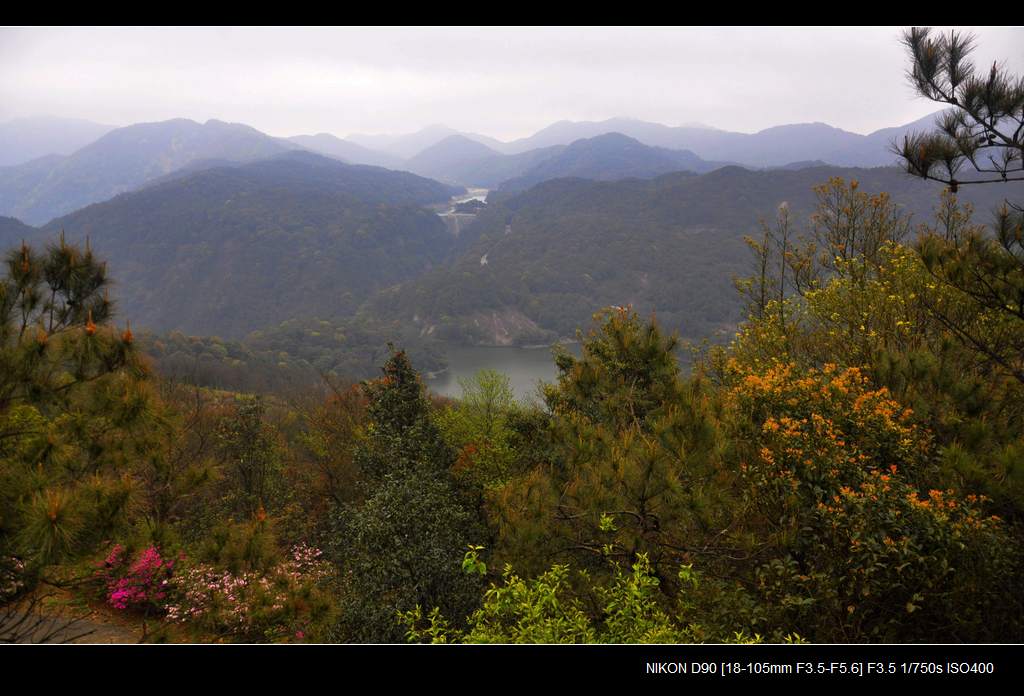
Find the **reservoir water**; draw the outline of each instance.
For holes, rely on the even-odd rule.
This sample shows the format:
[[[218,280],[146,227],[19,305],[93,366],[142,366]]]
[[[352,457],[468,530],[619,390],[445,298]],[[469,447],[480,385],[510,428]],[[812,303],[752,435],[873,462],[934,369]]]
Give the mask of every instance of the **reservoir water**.
[[[459,384],[459,379],[472,379],[480,370],[492,370],[504,373],[509,377],[511,387],[517,400],[524,402],[539,401],[538,386],[541,381],[555,382],[557,372],[550,348],[495,347],[474,346],[452,346],[446,353],[448,370],[425,381],[428,388],[437,394],[457,398],[462,396],[462,390]],[[573,344],[565,347],[574,355],[580,355],[580,345]]]
[[[557,372],[550,347],[534,348],[479,346],[450,346],[445,353],[448,369],[443,372],[425,380],[426,385],[432,392],[448,397],[459,398],[463,395],[459,379],[472,379],[480,370],[493,370],[507,375],[516,399],[524,403],[541,402],[537,387],[541,381],[551,383],[555,381]],[[678,351],[677,357],[682,373],[689,373],[690,355],[684,351]],[[578,343],[564,346],[573,356],[581,356],[581,347]]]

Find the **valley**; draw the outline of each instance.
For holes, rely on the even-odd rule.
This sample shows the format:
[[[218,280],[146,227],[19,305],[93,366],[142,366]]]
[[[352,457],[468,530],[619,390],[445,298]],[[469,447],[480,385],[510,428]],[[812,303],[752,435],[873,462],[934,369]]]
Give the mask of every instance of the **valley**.
[[[721,165],[647,145],[614,133],[547,149],[529,176],[517,175],[490,188],[445,183],[406,172],[343,161],[304,150],[297,141],[284,144],[239,125],[168,123],[171,134],[186,132],[205,148],[171,166],[162,155],[150,165],[138,153],[130,171],[168,173],[120,194],[32,228],[13,219],[0,232],[4,245],[52,240],[61,232],[69,243],[89,242],[121,282],[111,291],[119,316],[157,337],[171,332],[238,343],[226,354],[204,348],[205,339],[171,352],[155,351],[157,362],[177,374],[200,359],[200,374],[221,376],[210,385],[240,388],[266,353],[266,335],[279,347],[272,376],[252,384],[313,382],[321,372],[357,380],[370,376],[389,339],[402,341],[422,370],[444,369],[444,354],[461,346],[533,346],[571,339],[603,305],[621,305],[657,315],[664,326],[691,341],[728,342],[742,316],[731,280],[747,271],[749,254],[744,240],[786,200],[800,234],[808,234],[815,186],[833,177],[857,181],[869,192],[885,191],[917,221],[931,219],[940,187],[911,179],[894,168],[848,169],[815,163],[773,171]],[[112,131],[67,161],[112,156],[136,135],[136,127]],[[993,211],[1005,194],[997,188],[970,188],[961,197],[983,211]],[[476,167],[510,175],[505,154],[483,153],[476,142],[468,155]],[[456,136],[446,136],[424,153],[465,169],[463,142],[447,160],[437,158]],[[202,159],[206,155],[225,153],[245,140],[248,160]],[[325,345],[317,322],[330,326]],[[145,124],[145,132],[160,132],[159,124]]]
[[[464,194],[455,195],[445,204],[432,206],[444,223],[450,234],[454,237],[458,238],[464,228],[476,219],[478,209],[469,210],[467,205],[473,202],[484,203],[489,192],[484,188],[468,188]]]

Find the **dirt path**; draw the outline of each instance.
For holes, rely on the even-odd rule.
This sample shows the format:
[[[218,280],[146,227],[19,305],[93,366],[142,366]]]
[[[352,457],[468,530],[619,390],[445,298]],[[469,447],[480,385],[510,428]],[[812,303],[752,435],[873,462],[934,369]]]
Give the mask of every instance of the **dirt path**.
[[[70,624],[63,618],[56,618],[44,617],[37,625],[31,635],[21,642],[31,643],[43,641],[50,643],[138,643],[141,636],[141,631],[134,632],[122,626],[94,621],[89,619],[77,620]]]
[[[27,600],[20,609],[13,607],[0,608],[0,641],[11,641],[11,631],[16,630],[19,642],[28,643],[141,643],[142,631],[138,621],[133,617],[125,616],[103,605],[90,603],[84,606],[81,602],[74,604],[68,602],[69,594],[59,591],[47,593],[45,601],[34,602]],[[64,601],[54,601],[63,596]]]

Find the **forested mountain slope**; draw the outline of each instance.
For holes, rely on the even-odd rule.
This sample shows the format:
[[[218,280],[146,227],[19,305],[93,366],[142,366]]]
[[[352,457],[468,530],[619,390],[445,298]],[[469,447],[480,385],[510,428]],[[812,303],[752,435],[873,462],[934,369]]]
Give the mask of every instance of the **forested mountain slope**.
[[[54,221],[33,235],[39,240],[54,240],[63,229],[69,242],[89,239],[93,248],[105,258],[118,282],[111,294],[119,302],[119,316],[151,329],[237,337],[294,317],[336,317],[350,315],[368,295],[380,288],[415,277],[444,260],[452,241],[439,217],[420,206],[448,199],[454,189],[414,175],[369,167],[350,166],[305,152],[245,165],[203,170],[91,206]],[[5,247],[18,242],[17,232],[4,240]]]
[[[267,157],[297,148],[296,144],[270,137],[248,126],[212,120],[202,124],[186,119],[177,119],[169,121],[137,124],[111,131],[90,144],[65,157],[51,157],[0,170],[0,214],[10,215],[32,224],[39,224],[82,207],[137,188],[150,181],[181,168],[196,160],[213,159],[243,162]]]
[[[492,193],[488,207],[459,239],[461,255],[451,266],[436,269],[420,279],[378,294],[368,305],[367,314],[405,317],[439,336],[484,343],[535,343],[570,335],[603,305],[632,305],[644,314],[655,310],[662,324],[689,337],[700,338],[731,327],[740,319],[739,301],[731,282],[735,275],[749,275],[751,257],[742,237],[756,233],[760,218],[772,221],[781,202],[790,206],[795,233],[804,232],[817,201],[813,188],[835,176],[858,180],[863,191],[887,193],[919,222],[929,218],[939,199],[940,185],[915,179],[894,168],[844,169],[826,167],[756,172],[729,166],[704,175],[675,173],[653,179],[597,182],[574,179],[549,180],[519,195]],[[961,199],[976,203],[980,221],[1012,191],[1007,187],[965,187]]]

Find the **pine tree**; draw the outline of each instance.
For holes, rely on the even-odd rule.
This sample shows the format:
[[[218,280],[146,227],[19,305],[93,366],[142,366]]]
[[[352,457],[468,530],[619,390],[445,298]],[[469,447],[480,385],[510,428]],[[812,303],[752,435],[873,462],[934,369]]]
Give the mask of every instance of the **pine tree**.
[[[907,135],[897,149],[911,174],[946,183],[955,194],[960,185],[1024,181],[1024,79],[1011,75],[996,62],[986,73],[978,74],[968,58],[975,46],[975,37],[952,31],[947,35],[937,35],[929,28],[912,28],[904,33],[903,40],[912,61],[908,75],[912,85],[920,95],[933,101],[954,107],[940,117],[937,132]],[[968,163],[982,178],[967,177],[961,174]]]
[[[5,274],[0,280],[0,605],[32,591],[49,566],[90,553],[120,522],[132,488],[126,475],[131,461],[149,448],[154,406],[146,384],[147,370],[137,355],[130,330],[118,331],[110,322],[114,309],[107,295],[108,279],[105,266],[89,250],[69,245],[62,240],[39,252],[24,244],[6,254]]]
[[[393,350],[391,357],[382,369],[383,376],[365,384],[369,421],[367,442],[356,451],[356,461],[363,474],[370,480],[379,480],[388,474],[398,474],[427,471],[444,476],[454,461],[454,453],[446,446],[430,416],[430,408],[419,376],[412,366],[405,352]]]
[[[333,553],[344,578],[337,638],[347,641],[384,642],[403,640],[403,631],[397,615],[419,606],[441,607],[447,615],[465,617],[479,600],[479,579],[462,572],[463,550],[482,535],[477,512],[457,488],[450,472],[455,457],[433,422],[421,380],[402,351],[394,352],[384,367],[382,377],[365,385],[370,423],[354,457],[364,475],[365,499],[361,504],[344,506],[339,512]]]
[[[975,38],[955,32],[937,37],[930,29],[912,28],[903,37],[911,59],[910,81],[921,96],[951,106],[939,119],[937,132],[908,135],[896,149],[911,174],[946,183],[954,195],[960,186],[1024,181],[1024,77],[1013,76],[995,62],[987,73],[977,74],[968,58],[975,45]],[[996,215],[993,236],[976,229],[957,235],[927,234],[917,246],[929,272],[942,284],[961,293],[968,301],[967,310],[953,313],[933,305],[934,316],[966,347],[984,357],[996,370],[1024,383],[1024,209],[1021,202],[1008,201]]]
[[[218,451],[229,472],[230,494],[234,501],[235,512],[239,513],[246,519],[252,519],[273,506],[281,496],[282,468],[278,447],[265,421],[265,406],[262,397],[237,397],[234,413],[220,424],[218,431]]]
[[[540,467],[520,480],[505,493],[505,510],[525,510],[525,519],[506,524],[504,543],[515,550],[513,556],[532,561],[531,573],[569,554],[591,570],[605,572],[634,564],[645,553],[664,593],[672,594],[678,586],[678,567],[686,559],[709,551],[708,541],[721,527],[720,514],[729,509],[719,500],[729,492],[720,474],[714,399],[700,380],[682,381],[675,354],[677,338],[663,335],[656,321],[644,322],[630,309],[613,308],[598,316],[596,328],[583,340],[583,356],[558,355],[559,382],[547,389],[546,400],[552,415],[551,435],[558,463]]]

